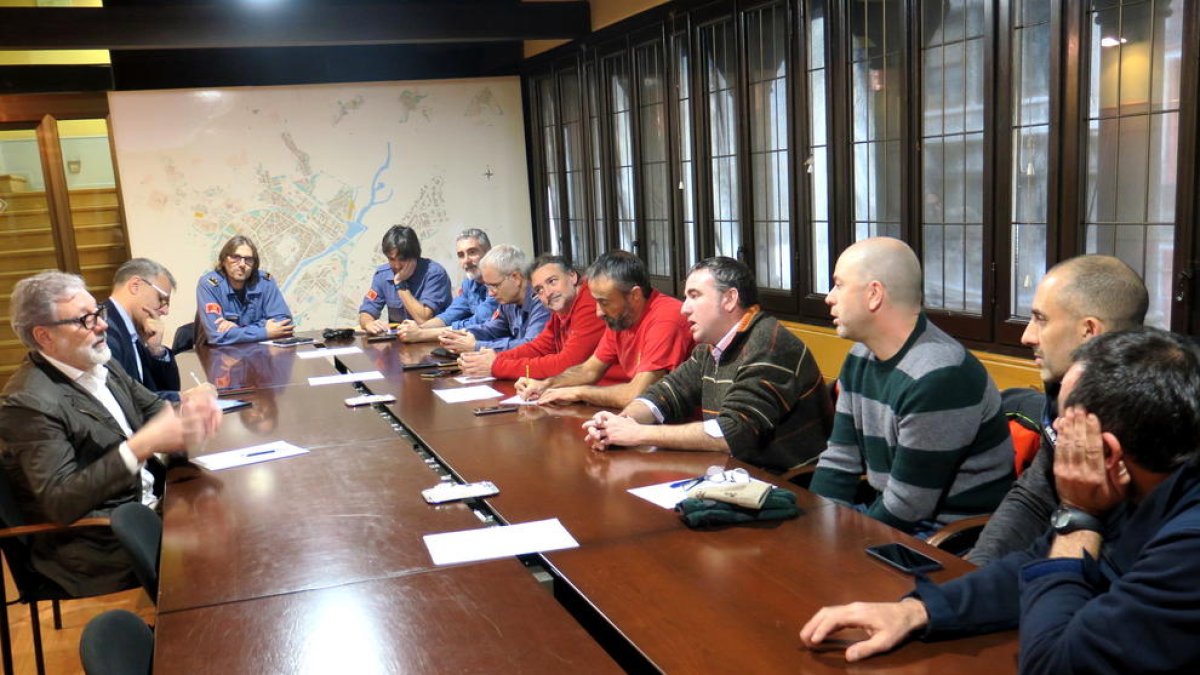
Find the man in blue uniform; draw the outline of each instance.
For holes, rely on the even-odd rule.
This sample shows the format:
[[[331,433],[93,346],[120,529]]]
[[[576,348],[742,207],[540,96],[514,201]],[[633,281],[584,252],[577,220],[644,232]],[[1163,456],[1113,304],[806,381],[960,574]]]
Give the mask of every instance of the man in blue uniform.
[[[134,258],[122,264],[115,273],[112,291],[106,301],[108,329],[106,339],[114,361],[118,362],[130,376],[164,399],[174,401],[179,401],[180,380],[179,371],[171,351],[163,342],[163,326],[160,318],[169,312],[171,294],[175,287],[175,279],[164,266],[146,258]]]
[[[421,246],[415,231],[411,227],[395,225],[384,234],[381,247],[388,262],[377,269],[359,311],[360,326],[369,334],[374,335],[389,331],[389,322],[400,322],[410,319],[421,322],[427,321],[450,304],[450,279],[445,269],[437,262],[421,257]],[[388,310],[388,320],[381,316],[385,304]]]
[[[457,330],[487,322],[495,316],[498,306],[496,300],[488,295],[487,289],[480,281],[479,261],[491,250],[490,238],[483,230],[470,228],[461,232],[456,239],[456,253],[464,275],[459,292],[448,307],[435,317],[423,323],[409,320],[402,323],[399,329],[401,339],[408,342],[435,341],[447,327]]]
[[[278,287],[269,274],[259,270],[260,261],[256,247],[250,239],[241,235],[235,235],[223,246],[214,270],[203,275],[197,284],[197,306],[201,335],[197,334],[197,340],[207,340],[208,344],[222,345],[290,337],[294,329],[291,313]]]
[[[529,263],[524,253],[516,246],[502,245],[491,250],[480,262],[481,280],[489,295],[499,303],[499,311],[487,322],[466,327],[463,331],[446,330],[439,338],[442,345],[450,350],[461,353],[483,348],[502,351],[522,345],[536,337],[550,319],[550,310],[534,297],[529,277]]]

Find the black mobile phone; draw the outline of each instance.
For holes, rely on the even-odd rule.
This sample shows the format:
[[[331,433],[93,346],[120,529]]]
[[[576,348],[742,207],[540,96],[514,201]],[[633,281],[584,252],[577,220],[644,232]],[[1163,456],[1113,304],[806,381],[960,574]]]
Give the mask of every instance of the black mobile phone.
[[[278,346],[293,346],[310,343],[314,342],[314,338],[306,337],[292,336],[294,337],[281,338],[273,340],[272,343]]]
[[[939,570],[944,567],[936,560],[919,552],[912,548],[900,543],[889,543],[866,548],[866,553],[908,574],[920,574]]]
[[[376,335],[368,336],[366,340],[370,343],[392,341],[397,341],[397,335],[393,333],[383,333]]]
[[[428,371],[420,373],[420,378],[433,379],[445,377],[455,374],[458,371],[447,369],[440,369],[436,370]]]
[[[496,405],[492,406],[478,407],[473,410],[474,415],[479,416],[513,412],[518,410],[519,406],[506,406]]]

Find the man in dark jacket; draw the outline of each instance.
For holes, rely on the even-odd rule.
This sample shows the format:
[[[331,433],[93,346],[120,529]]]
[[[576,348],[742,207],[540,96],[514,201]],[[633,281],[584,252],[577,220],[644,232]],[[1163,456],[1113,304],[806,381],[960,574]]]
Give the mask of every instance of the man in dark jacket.
[[[1106,673],[1195,672],[1200,666],[1200,645],[1195,636],[1200,614],[1200,446],[1200,353],[1188,339],[1155,329],[1101,334],[1079,347],[1061,385],[1054,472],[1059,507],[1048,521],[1052,529],[1027,551],[1013,553],[981,569],[941,585],[920,581],[913,596],[894,603],[858,603],[821,609],[800,631],[803,642],[813,648],[844,627],[862,628],[870,637],[847,648],[846,659],[853,662],[890,649],[911,634],[934,639],[1020,627],[1020,668],[1022,673]]]
[[[163,326],[161,318],[169,312],[171,295],[175,287],[174,277],[163,265],[145,258],[134,258],[121,265],[116,271],[110,296],[105,302],[108,329],[107,342],[114,360],[121,365],[130,376],[161,397],[173,401],[179,401],[180,375],[171,350],[163,342]]]
[[[759,308],[754,277],[743,263],[728,257],[713,257],[695,264],[687,279],[682,312],[697,344],[690,358],[624,408],[620,415],[602,411],[584,424],[593,447],[600,450],[610,445],[652,445],[663,448],[722,452],[778,473],[816,458],[825,445],[834,414],[828,392],[815,360],[804,343]],[[703,421],[690,421],[696,409],[702,410]]]
[[[221,423],[213,389],[200,387],[185,395],[180,413],[128,376],[123,369],[110,364],[111,352],[106,342],[106,307],[97,305],[80,277],[59,272],[44,272],[18,282],[12,294],[12,327],[30,352],[0,395],[0,460],[26,521],[68,524],[82,517],[106,516],[120,504],[141,499],[140,468],[156,452],[176,452],[211,435]],[[135,586],[130,562],[109,529],[94,528],[34,537],[31,562],[35,569],[73,595],[95,595]]]

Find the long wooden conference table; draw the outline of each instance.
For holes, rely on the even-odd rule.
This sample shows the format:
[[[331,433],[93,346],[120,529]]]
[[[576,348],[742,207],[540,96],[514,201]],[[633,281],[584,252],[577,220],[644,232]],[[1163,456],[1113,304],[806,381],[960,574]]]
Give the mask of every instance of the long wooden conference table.
[[[864,547],[898,540],[917,547],[946,565],[937,581],[968,572],[970,564],[794,486],[801,516],[789,521],[691,531],[673,513],[627,493],[628,489],[702,474],[710,464],[740,465],[726,456],[637,448],[595,453],[585,445],[580,423],[595,410],[584,406],[524,408],[517,412],[476,418],[473,403],[446,404],[432,390],[460,385],[449,379],[427,380],[402,366],[426,355],[430,346],[354,341],[361,353],[301,360],[299,352],[314,349],[245,345],[179,355],[180,367],[225,388],[239,388],[251,407],[226,414],[221,432],[198,455],[284,440],[310,450],[304,455],[211,473],[189,464],[171,469],[166,487],[154,669],[162,673],[488,672],[839,672],[847,670],[840,649],[811,653],[798,641],[799,626],[821,606],[859,600],[893,600],[912,589],[912,579],[866,556]],[[430,533],[532,521],[557,517],[581,546],[532,556],[440,567],[433,564],[421,537]],[[1016,671],[1015,632],[939,643],[911,643],[852,669],[896,673]],[[430,507],[419,493],[439,481],[439,471],[462,481],[492,480],[501,493],[485,500]],[[377,370],[386,377],[360,384],[308,385],[308,377]],[[365,390],[395,395],[394,404],[349,409],[342,401]],[[536,579],[527,564],[549,571],[552,591]],[[505,395],[513,394],[512,383],[492,382]]]

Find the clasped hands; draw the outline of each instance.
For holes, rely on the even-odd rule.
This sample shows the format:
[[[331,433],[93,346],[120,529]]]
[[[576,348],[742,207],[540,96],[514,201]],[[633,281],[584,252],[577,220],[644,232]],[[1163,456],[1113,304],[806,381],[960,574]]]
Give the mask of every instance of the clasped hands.
[[[641,424],[635,420],[622,414],[614,413],[607,411],[600,411],[582,424],[582,428],[586,431],[585,440],[593,450],[604,451],[610,446],[634,446],[643,444],[641,437]]]

